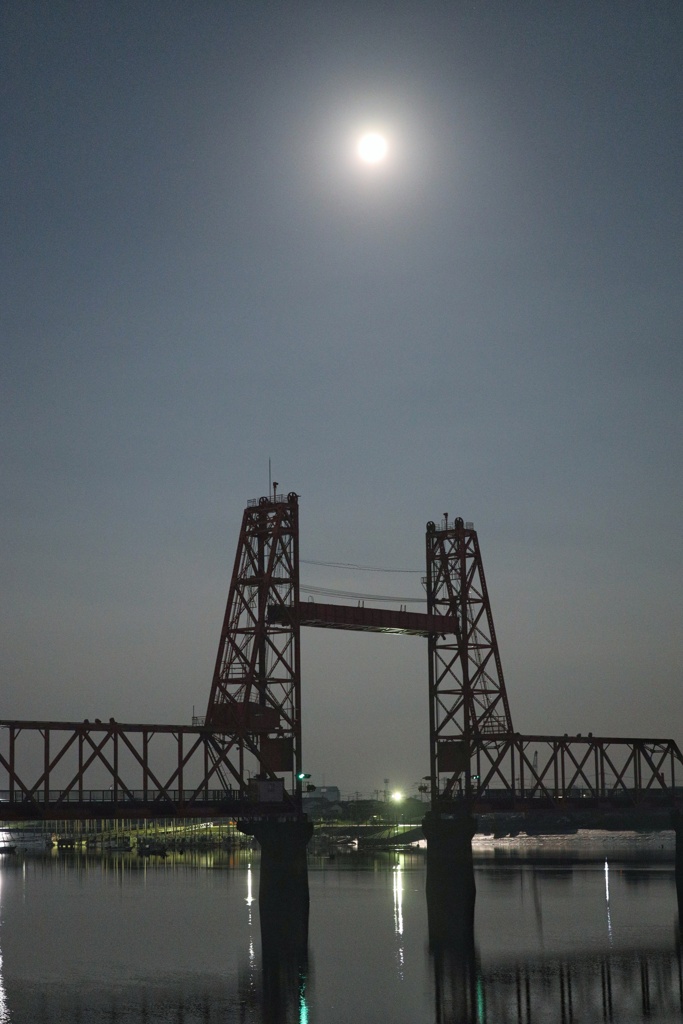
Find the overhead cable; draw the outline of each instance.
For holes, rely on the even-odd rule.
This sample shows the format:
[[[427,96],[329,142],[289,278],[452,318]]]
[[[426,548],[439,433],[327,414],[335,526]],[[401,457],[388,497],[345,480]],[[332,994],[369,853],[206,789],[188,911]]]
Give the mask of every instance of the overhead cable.
[[[367,600],[388,602],[404,604],[411,603],[424,603],[424,598],[390,596],[347,591],[301,584],[300,591],[316,596],[335,597],[343,598],[353,600]]]
[[[396,568],[390,568],[338,562],[316,560],[300,559],[300,562],[304,564],[331,567],[363,571],[390,573],[417,574],[424,575],[424,570]]]

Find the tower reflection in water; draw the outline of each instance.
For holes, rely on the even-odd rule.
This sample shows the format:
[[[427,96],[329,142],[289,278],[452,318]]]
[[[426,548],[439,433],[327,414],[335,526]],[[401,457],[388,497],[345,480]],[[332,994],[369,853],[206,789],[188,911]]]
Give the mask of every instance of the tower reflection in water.
[[[261,967],[259,973],[254,952],[253,934],[250,938],[248,966],[240,979],[238,1001],[240,1008],[257,1012],[258,1018],[266,1024],[308,1024],[310,969],[308,945],[309,895],[307,880],[289,877],[286,885],[272,886],[259,885],[258,911],[261,943]],[[252,907],[254,902],[251,864],[247,873],[247,902],[250,926],[253,922]]]
[[[432,961],[434,977],[435,1021],[440,1024],[451,1021],[466,1024],[485,1020],[485,1007],[481,990],[481,974],[477,960],[474,936],[474,923],[467,894],[463,900],[456,886],[446,884],[443,888],[428,881],[426,892],[429,940],[429,949]]]
[[[518,1024],[552,1021],[594,1024],[599,1021],[637,1021],[647,1017],[662,1020],[678,1019],[683,1011],[683,981],[680,946],[670,951],[660,950],[554,957],[529,957],[483,965],[475,958],[463,957],[461,951],[440,947],[431,951],[434,972],[435,1024],[484,1024],[503,1021]]]
[[[0,1024],[5,1024],[10,1021],[10,1016],[5,989],[3,973],[3,968],[2,951],[0,947]],[[2,909],[2,874],[0,871],[0,913]],[[0,941],[2,937],[0,932]]]
[[[457,902],[440,900],[428,892],[429,946],[433,969],[436,1024],[491,1024],[503,1021],[518,1024],[553,1021],[592,1024],[601,1021],[679,1020],[683,1012],[683,966],[681,932],[678,920],[674,924],[674,940],[671,947],[616,951],[609,949],[566,955],[533,955],[516,958],[495,958],[483,964],[476,950],[474,931],[467,913],[463,917]],[[607,940],[610,948],[613,943],[609,882],[609,865],[606,859],[604,869]],[[543,924],[537,919],[540,933]]]
[[[308,949],[308,930],[309,914],[308,891],[298,893],[293,886],[279,900],[259,901],[262,960],[263,1021],[267,1024],[293,1023],[304,1024],[308,1021],[309,954]]]
[[[563,1021],[590,1024],[600,1021],[634,1021],[652,1017],[658,1020],[678,1019],[683,1009],[680,949],[579,955],[573,957],[540,957],[499,963],[477,971],[476,1005],[469,1008],[469,1016],[438,1016],[437,1021],[506,1021],[530,1024],[534,1021]]]

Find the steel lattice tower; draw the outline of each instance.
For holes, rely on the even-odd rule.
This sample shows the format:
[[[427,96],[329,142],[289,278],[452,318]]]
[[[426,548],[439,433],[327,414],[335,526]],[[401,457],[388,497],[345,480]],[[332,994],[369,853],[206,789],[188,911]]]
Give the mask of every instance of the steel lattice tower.
[[[279,496],[275,492],[271,495],[250,501],[244,512],[207,710],[206,724],[226,730],[239,749],[239,775],[244,781],[246,774],[245,755],[255,767],[254,777],[263,780],[291,775],[289,786],[285,777],[285,790],[300,795],[301,786],[297,776],[301,769],[300,664],[300,631],[297,616],[290,613],[299,605],[299,549],[298,498],[295,492]],[[276,611],[285,612],[277,622]]]
[[[459,517],[449,524],[447,516],[438,527],[432,521],[426,525],[426,585],[428,614],[447,616],[455,623],[455,632],[429,634],[430,774],[433,803],[453,797],[456,782],[461,775],[465,780],[464,796],[471,797],[470,759],[477,745],[512,733],[512,723],[476,530]]]

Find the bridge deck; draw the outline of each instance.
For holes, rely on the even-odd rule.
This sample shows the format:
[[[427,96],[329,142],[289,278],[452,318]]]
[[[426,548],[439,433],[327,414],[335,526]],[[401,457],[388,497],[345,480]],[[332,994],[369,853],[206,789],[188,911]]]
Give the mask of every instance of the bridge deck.
[[[270,807],[255,801],[239,770],[240,744],[253,751],[257,741],[251,734],[226,732],[214,726],[119,723],[111,719],[107,722],[0,721],[0,819],[17,820],[74,818],[217,817],[296,817],[299,812],[297,792],[282,790],[278,803]],[[683,756],[671,739],[646,739],[585,736],[550,736],[503,733],[472,739],[469,751],[458,736],[443,741],[444,759],[459,753],[462,761],[457,790],[442,793],[446,802],[469,796],[478,812],[564,810],[570,807],[625,809],[675,808],[682,803]],[[468,794],[466,770],[468,763],[470,785]]]
[[[299,602],[295,610],[274,605],[269,608],[269,623],[290,623],[295,617],[300,625],[334,629],[405,635],[427,636],[431,633],[455,634],[458,620],[454,617],[401,610],[309,602]]]

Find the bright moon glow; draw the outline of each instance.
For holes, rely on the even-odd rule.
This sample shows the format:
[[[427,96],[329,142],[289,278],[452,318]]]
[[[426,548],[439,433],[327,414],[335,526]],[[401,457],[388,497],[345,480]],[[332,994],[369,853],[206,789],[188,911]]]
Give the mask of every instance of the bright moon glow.
[[[381,162],[387,155],[388,146],[386,138],[382,135],[376,132],[368,132],[361,136],[357,145],[357,152],[360,159],[367,163],[373,164]]]

